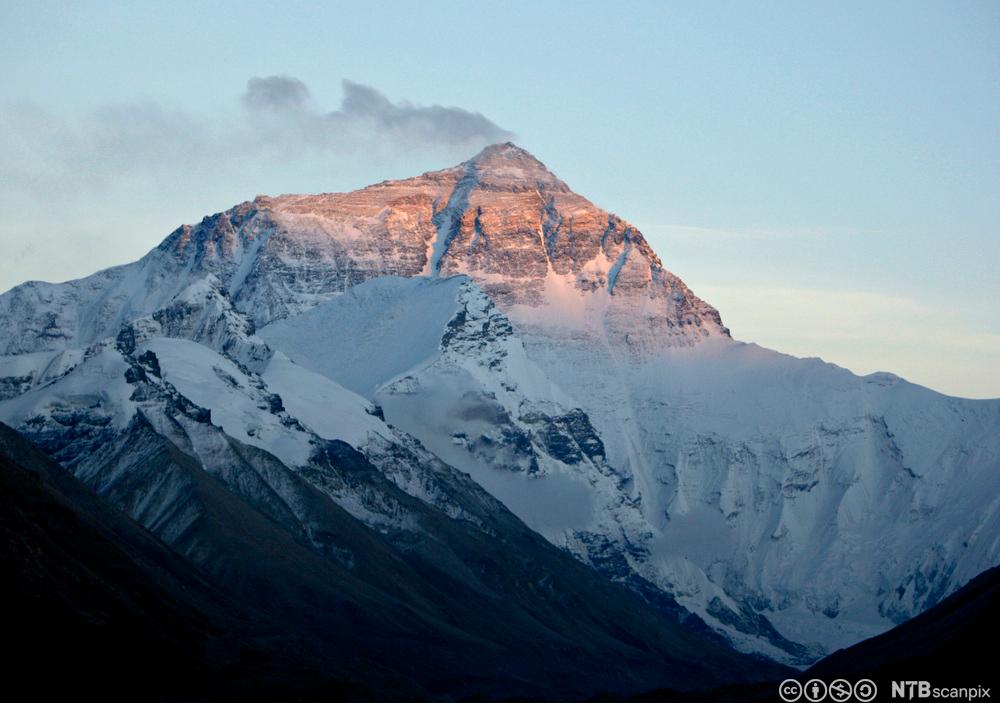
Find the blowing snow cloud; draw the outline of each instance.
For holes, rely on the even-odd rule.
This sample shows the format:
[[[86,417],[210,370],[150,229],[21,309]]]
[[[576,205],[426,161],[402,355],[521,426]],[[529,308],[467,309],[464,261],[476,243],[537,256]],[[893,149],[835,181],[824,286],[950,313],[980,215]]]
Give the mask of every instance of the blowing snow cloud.
[[[197,171],[226,169],[237,162],[241,169],[255,161],[278,158],[286,162],[302,156],[344,158],[363,153],[367,158],[389,160],[399,154],[426,152],[465,156],[487,144],[511,139],[513,135],[480,113],[453,106],[420,105],[405,101],[393,101],[371,86],[344,80],[339,109],[325,110],[317,104],[306,84],[292,76],[276,75],[250,78],[238,105],[206,115],[189,109],[152,102],[104,105],[85,115],[68,118],[31,107],[11,107],[0,119],[0,155],[7,187],[30,194],[93,189],[128,175],[145,174],[162,179],[182,174],[189,179]]]
[[[251,77],[242,98],[242,103],[252,115],[278,122],[278,126],[297,130],[297,135],[312,144],[318,143],[333,147],[345,145],[345,138],[354,143],[367,137],[392,140],[403,146],[418,144],[467,146],[508,140],[514,136],[481,114],[460,108],[437,105],[423,106],[404,101],[395,103],[373,87],[347,80],[342,81],[343,96],[339,110],[324,112],[316,108],[306,84],[291,76]]]

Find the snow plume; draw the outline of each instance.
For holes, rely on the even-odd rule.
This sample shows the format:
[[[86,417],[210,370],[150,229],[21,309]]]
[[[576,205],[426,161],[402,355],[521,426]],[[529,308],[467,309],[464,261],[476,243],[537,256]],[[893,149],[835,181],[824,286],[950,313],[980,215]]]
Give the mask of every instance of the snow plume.
[[[414,105],[408,102],[393,102],[375,88],[347,80],[342,81],[343,96],[339,110],[324,113],[314,105],[307,86],[298,79],[288,76],[251,77],[241,101],[255,119],[257,128],[273,127],[287,134],[292,134],[304,144],[336,148],[366,140],[365,136],[389,140],[408,147],[413,145],[472,146],[509,140],[514,136],[481,114],[456,107]]]
[[[454,107],[446,107],[438,105],[418,106],[406,102],[393,103],[372,87],[345,80],[343,84],[344,97],[340,111],[328,116],[333,119],[368,120],[380,131],[399,136],[406,136],[419,140],[467,143],[479,141],[493,143],[511,140],[514,135],[498,126],[481,114]]]
[[[373,87],[345,80],[340,107],[332,111],[321,109],[302,80],[289,76],[277,75],[250,78],[239,103],[206,112],[201,108],[165,105],[157,102],[132,102],[101,106],[82,116],[64,117],[33,106],[8,106],[0,115],[0,163],[4,163],[5,187],[49,198],[55,190],[87,191],[137,175],[162,179],[190,178],[195,173],[241,169],[260,161],[296,158],[343,160],[363,155],[385,162],[414,152],[444,159],[465,156],[490,143],[512,139],[513,135],[481,114],[461,108],[393,101]]]
[[[253,110],[268,109],[272,110],[301,109],[308,103],[310,96],[308,88],[302,81],[292,76],[277,76],[254,77],[249,80],[242,101],[247,108]]]

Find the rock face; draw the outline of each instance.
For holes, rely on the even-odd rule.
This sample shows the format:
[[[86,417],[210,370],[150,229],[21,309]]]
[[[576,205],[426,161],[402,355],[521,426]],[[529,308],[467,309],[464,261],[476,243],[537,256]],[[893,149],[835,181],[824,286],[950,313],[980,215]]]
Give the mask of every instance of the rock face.
[[[732,340],[718,313],[664,268],[638,230],[574,193],[522,148],[503,143],[455,167],[344,194],[262,197],[177,230],[140,261],[64,284],[26,283],[0,297],[0,351],[0,417],[42,443],[71,468],[113,440],[146,399],[134,396],[134,384],[172,387],[156,403],[175,402],[158,427],[210,467],[224,461],[211,444],[198,445],[174,426],[214,427],[309,477],[353,517],[378,530],[410,530],[400,502],[329,476],[315,450],[324,442],[342,440],[358,450],[388,483],[432,508],[485,534],[494,529],[483,501],[494,500],[554,543],[684,620],[702,619],[740,648],[799,665],[887,629],[933,605],[1000,558],[1000,402],[948,398],[885,373],[862,378],[821,361],[797,359]]]
[[[584,326],[605,323],[607,335],[634,345],[691,344],[706,336],[728,336],[716,310],[693,295],[680,280],[665,270],[641,234],[626,222],[575,194],[531,155],[510,143],[491,147],[459,166],[409,179],[384,182],[352,193],[303,196],[261,197],[172,232],[162,244],[139,261],[66,284],[27,283],[0,297],[0,318],[19,322],[0,351],[15,354],[85,345],[114,333],[121,323],[163,307],[192,282],[208,274],[216,275],[239,310],[259,327],[308,308],[372,277],[469,274],[504,308],[548,309],[554,298],[575,291],[573,320]],[[565,305],[555,314],[567,320]]]

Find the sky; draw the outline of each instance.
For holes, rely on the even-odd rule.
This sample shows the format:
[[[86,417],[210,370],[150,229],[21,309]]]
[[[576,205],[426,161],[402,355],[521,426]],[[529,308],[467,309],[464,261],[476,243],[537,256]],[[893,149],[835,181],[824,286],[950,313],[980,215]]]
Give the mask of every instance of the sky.
[[[0,1],[0,211],[0,291],[29,279],[64,280],[139,258],[174,228],[260,194],[342,191],[455,164],[492,142],[510,139],[532,152],[576,191],[637,225],[669,268],[718,309],[735,337],[800,356],[817,356],[862,374],[885,370],[951,395],[1000,398],[1000,2],[591,2],[67,3]]]

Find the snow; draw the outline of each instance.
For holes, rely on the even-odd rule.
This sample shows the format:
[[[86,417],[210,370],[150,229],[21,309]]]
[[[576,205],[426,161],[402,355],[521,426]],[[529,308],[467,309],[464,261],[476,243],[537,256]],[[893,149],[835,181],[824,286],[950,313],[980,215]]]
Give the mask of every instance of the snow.
[[[273,323],[258,331],[258,335],[274,348],[279,349],[300,366],[320,374],[365,397],[372,397],[379,386],[437,357],[444,328],[458,310],[457,293],[466,277],[441,279],[384,277],[367,281],[301,315]]]
[[[125,374],[128,364],[114,348],[106,347],[97,349],[84,361],[76,365],[72,372],[45,385],[36,387],[23,394],[0,403],[0,421],[14,427],[33,417],[48,417],[55,411],[81,408],[110,415],[114,426],[120,429],[125,427],[134,415],[136,406],[130,399],[132,389],[125,380]],[[0,375],[6,375],[10,368],[24,368],[24,359],[20,357],[0,357]],[[31,355],[28,361],[39,362],[39,368],[52,362],[45,354]]]
[[[572,468],[542,456],[545,482],[472,455],[452,437],[459,432],[475,438],[496,430],[487,418],[499,408],[514,418],[532,408],[559,415],[575,406],[528,358],[519,338],[502,334],[489,339],[477,336],[489,319],[502,330],[506,322],[483,291],[462,275],[445,279],[385,277],[360,284],[346,293],[300,315],[270,325],[258,332],[277,352],[263,376],[270,386],[284,397],[291,412],[324,437],[337,422],[323,418],[325,379],[334,394],[345,393],[340,383],[374,399],[382,406],[390,422],[417,436],[436,455],[467,473],[531,526],[556,543],[565,543],[567,532],[595,529],[596,499],[589,483]],[[448,349],[441,344],[447,328],[461,311],[471,338],[455,333]],[[364,401],[353,394],[345,402],[355,406]],[[354,332],[350,337],[329,334],[344,329]],[[278,374],[292,373],[297,378],[278,381]]]
[[[366,442],[370,433],[385,434],[387,429],[384,423],[369,412],[372,408],[371,403],[324,376],[294,364],[283,352],[276,352],[262,375],[270,390],[280,395],[288,411],[320,436],[327,439],[339,439],[358,448]]]
[[[251,272],[261,250],[267,242],[272,233],[273,229],[269,229],[258,235],[246,245],[241,238],[239,242],[239,252],[236,258],[239,262],[228,284],[228,291],[230,295],[235,295],[242,287],[247,277]]]
[[[765,616],[788,638],[826,652],[882,631],[933,603],[894,596],[897,585],[911,582],[917,570],[945,594],[1000,560],[1000,541],[979,531],[984,522],[1000,530],[1000,454],[995,441],[1000,423],[1000,403],[950,399],[899,380],[860,378],[841,368],[813,359],[797,359],[752,345],[703,343],[694,348],[672,348],[638,362],[562,336],[557,345],[544,329],[530,328],[528,354],[558,383],[581,400],[605,443],[611,464],[631,476],[652,534],[649,559],[635,564],[650,579],[678,590],[683,605],[703,614],[718,589],[771,604]]]
[[[621,252],[613,265],[609,270],[608,275],[608,285],[607,289],[609,293],[614,293],[615,284],[625,262],[631,249],[630,241],[626,240]]]
[[[487,413],[478,414],[474,398],[482,397],[482,386],[463,369],[452,369],[421,374],[419,391],[408,393],[380,393],[377,398],[389,422],[418,437],[429,450],[446,462],[470,474],[475,481],[500,500],[530,527],[558,545],[563,543],[567,532],[593,529],[597,499],[586,482],[563,466],[559,466],[543,480],[503,466],[470,453],[463,444],[454,442],[453,435],[459,432],[473,438],[489,433],[495,428]]]
[[[236,365],[216,352],[193,341],[179,339],[155,338],[144,342],[140,349],[153,351],[158,358],[163,380],[168,382],[195,404],[211,410],[213,423],[234,438],[269,451],[290,466],[304,466],[311,455],[310,436],[306,433],[284,425],[279,417],[267,410],[266,397]]]
[[[442,259],[448,250],[455,230],[467,204],[469,193],[476,184],[474,177],[467,175],[459,181],[449,198],[448,205],[437,217],[435,236],[430,247],[430,256],[425,274],[434,277],[439,276]]]
[[[888,595],[919,563],[942,574],[962,550],[966,553],[945,592],[1000,560],[997,541],[975,531],[979,520],[995,521],[1000,508],[996,450],[988,435],[1000,425],[997,404],[951,400],[885,375],[864,379],[818,360],[802,360],[714,335],[696,346],[670,346],[639,360],[614,344],[602,322],[614,298],[610,294],[582,295],[572,278],[550,272],[546,284],[547,306],[514,308],[510,313],[526,344],[516,334],[442,346],[439,337],[460,308],[473,329],[492,314],[489,298],[465,279],[373,279],[301,316],[270,325],[260,335],[299,363],[380,403],[390,423],[419,438],[436,455],[469,474],[528,524],[554,542],[586,557],[580,535],[602,534],[621,546],[639,545],[649,556],[630,556],[631,566],[718,626],[743,647],[793,662],[764,636],[727,628],[708,614],[708,603],[716,597],[738,609],[741,598],[770,603],[765,615],[782,634],[819,654],[890,628],[898,618],[926,607],[918,602],[888,603]],[[509,454],[469,449],[478,437],[497,436],[496,412],[506,412],[514,427],[531,430],[517,419],[533,406],[554,417],[580,405],[589,414],[605,444],[609,466],[629,479],[622,483],[591,465],[568,466],[537,449],[538,473],[530,475]],[[983,494],[958,479],[974,468],[976,483],[995,488]],[[915,513],[935,528],[932,540],[913,526]],[[948,505],[965,506],[976,518],[956,514]],[[913,482],[908,472],[939,478]],[[330,333],[344,328],[357,332],[349,338]]]
[[[43,385],[62,376],[81,362],[85,356],[83,350],[75,349],[70,350],[38,352],[12,356],[0,357],[0,379],[7,378],[30,378],[30,387]]]

